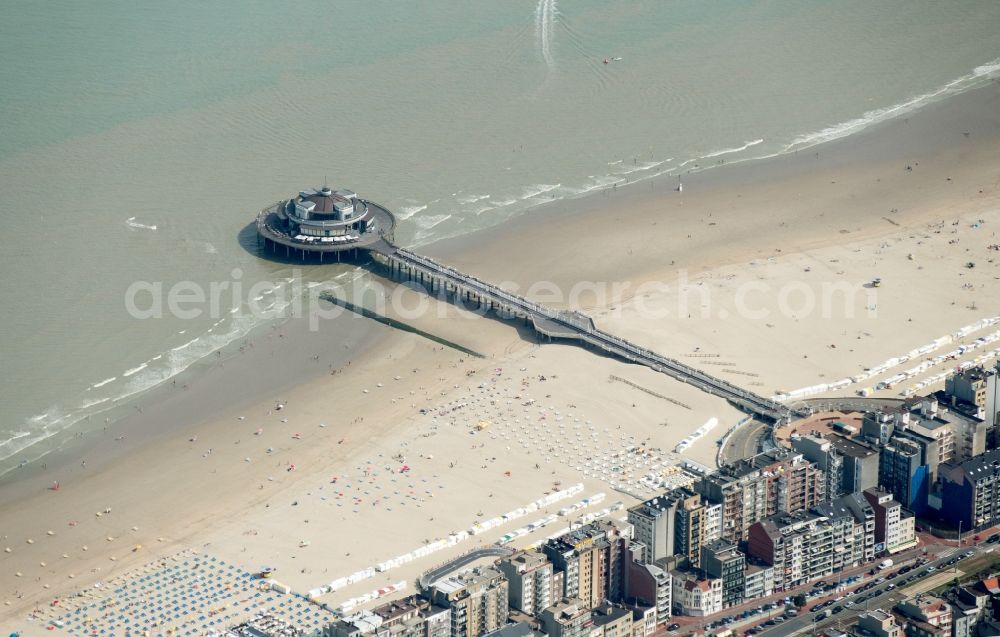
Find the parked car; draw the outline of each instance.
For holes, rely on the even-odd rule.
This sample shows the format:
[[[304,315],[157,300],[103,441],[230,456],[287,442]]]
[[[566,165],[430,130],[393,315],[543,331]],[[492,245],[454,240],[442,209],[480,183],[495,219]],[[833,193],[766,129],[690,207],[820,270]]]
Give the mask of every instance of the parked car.
[[[667,628],[668,631],[675,631],[679,629],[680,625],[676,623],[672,623],[674,624],[670,624]]]
[[[995,543],[1000,542],[1000,533],[999,533],[991,535],[987,539],[987,543]]]

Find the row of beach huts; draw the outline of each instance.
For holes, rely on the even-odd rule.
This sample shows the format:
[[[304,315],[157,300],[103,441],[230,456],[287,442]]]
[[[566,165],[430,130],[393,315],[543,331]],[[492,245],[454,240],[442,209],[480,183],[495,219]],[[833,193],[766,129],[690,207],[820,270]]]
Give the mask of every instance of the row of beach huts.
[[[870,379],[877,377],[909,361],[926,355],[979,331],[1000,323],[1000,316],[982,319],[899,356],[893,357],[854,376],[831,383],[823,383],[786,392],[780,392],[771,398],[780,401],[792,400],[843,389],[855,384],[863,384]],[[891,389],[900,382],[910,379],[941,363],[961,357],[973,350],[1000,339],[1000,331],[979,338],[971,343],[960,345],[947,353],[921,361],[918,365],[883,380],[873,386],[865,387],[857,391],[860,396],[868,397],[878,390]],[[904,391],[902,395],[909,395],[948,376],[955,370],[949,370],[932,376]],[[971,361],[966,361],[959,366],[959,370],[971,367],[978,363]],[[996,357],[995,350],[986,357]]]
[[[561,517],[569,516],[578,511],[598,504],[604,501],[606,497],[606,493],[597,493],[559,510],[558,514],[551,514],[508,533],[501,537],[495,544],[498,546],[503,546],[512,542],[518,538],[528,535],[544,527],[554,523]],[[565,533],[562,530],[559,534]],[[619,502],[618,504],[625,505]]]
[[[431,554],[456,545],[472,537],[571,497],[583,491],[584,487],[581,482],[565,489],[552,492],[524,506],[497,517],[472,524],[469,529],[451,533],[448,537],[425,544],[412,551],[357,571],[347,576],[338,578],[323,586],[308,591],[308,597],[314,599],[372,577],[378,572],[385,572]]]
[[[383,597],[387,595],[404,591],[407,587],[407,582],[403,580],[394,584],[390,584],[379,588],[354,598],[345,601],[339,606],[339,610],[343,613],[349,612],[359,605]]]
[[[698,440],[709,433],[713,429],[717,426],[719,421],[716,417],[711,417],[709,420],[691,434],[680,441],[674,448],[674,452],[679,454],[685,451]]]

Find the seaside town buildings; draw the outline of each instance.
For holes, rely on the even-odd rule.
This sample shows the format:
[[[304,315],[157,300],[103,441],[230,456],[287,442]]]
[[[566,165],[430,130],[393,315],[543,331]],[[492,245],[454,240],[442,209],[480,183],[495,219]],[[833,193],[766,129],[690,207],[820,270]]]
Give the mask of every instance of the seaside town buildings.
[[[511,608],[529,615],[535,615],[553,603],[553,578],[554,574],[553,565],[544,554],[530,549],[502,559],[496,565],[508,580],[509,603]]]
[[[451,618],[449,609],[431,604],[429,600],[413,595],[381,605],[369,611],[364,611],[350,615],[333,624],[331,633],[333,637],[360,637],[364,635],[377,635],[381,637],[451,637]]]
[[[572,598],[564,598],[542,611],[539,617],[544,632],[551,637],[583,637],[589,634],[589,629],[593,624],[592,612],[581,600]]]
[[[721,505],[721,528],[719,537],[736,542],[744,540],[751,525],[767,517],[781,512],[790,513],[806,509],[825,499],[826,478],[822,470],[799,454],[785,449],[777,449],[721,467],[718,471],[696,482],[696,490],[707,501]]]
[[[877,489],[870,489],[863,492],[864,496],[873,509],[875,516],[875,531],[876,553],[883,549],[888,553],[892,553],[914,546],[916,542],[915,529],[915,519],[912,513],[903,509],[901,503],[895,500],[890,493]]]
[[[875,610],[865,613],[859,616],[855,625],[858,634],[867,637],[902,637],[902,630],[895,617],[890,613],[883,610]]]
[[[672,592],[673,612],[678,615],[701,616],[707,616],[723,611],[723,579],[700,577],[697,573],[676,570],[671,573],[673,585]]]
[[[962,524],[965,529],[970,530],[991,526],[1000,522],[1000,448],[960,464],[948,466],[943,472],[942,493],[943,512],[945,516]]]
[[[485,633],[499,629],[505,625],[509,615],[508,596],[508,583],[502,572],[493,568],[475,568],[443,579],[433,583],[428,593],[429,600],[437,606],[450,609],[450,628],[449,637],[479,637]]]
[[[373,635],[392,637],[536,637],[545,634],[561,637],[645,637],[671,622],[673,615],[707,617],[777,593],[793,594],[846,571],[862,568],[917,545],[916,523],[918,515],[971,532],[1000,523],[1000,449],[992,449],[991,423],[980,417],[996,409],[997,372],[979,370],[950,381],[941,403],[932,397],[909,400],[865,415],[857,431],[846,425],[829,432],[790,437],[790,449],[778,448],[721,467],[695,480],[691,486],[672,489],[629,508],[625,521],[594,521],[498,560],[494,566],[469,569],[434,582],[419,594],[341,619],[331,634],[340,637]],[[1000,582],[985,580],[974,586],[954,587],[944,594],[901,601],[894,609],[865,612],[842,634],[862,637],[988,637],[1000,607]],[[964,404],[964,413],[951,409]]]
[[[721,603],[724,609],[741,604],[745,596],[746,582],[746,556],[740,552],[735,544],[722,539],[718,539],[702,547],[702,570],[709,576],[722,581],[722,592]]]
[[[981,367],[973,367],[959,372],[947,378],[944,393],[944,401],[955,409],[972,415],[985,421],[989,427],[995,429],[1000,423],[1000,363],[993,369],[985,369]]]
[[[564,535],[547,541],[542,547],[542,552],[552,563],[555,571],[560,574],[556,579],[563,586],[554,586],[556,597],[581,600],[587,608],[594,608],[606,599],[620,599],[623,590],[622,571],[622,560],[628,539],[616,525],[607,521],[599,521],[574,530]]]
[[[671,616],[672,596],[672,579],[662,559],[659,563],[663,565],[645,563],[630,549],[626,559],[625,584],[624,601],[636,605],[643,605],[651,608],[654,612],[655,617],[665,620]]]

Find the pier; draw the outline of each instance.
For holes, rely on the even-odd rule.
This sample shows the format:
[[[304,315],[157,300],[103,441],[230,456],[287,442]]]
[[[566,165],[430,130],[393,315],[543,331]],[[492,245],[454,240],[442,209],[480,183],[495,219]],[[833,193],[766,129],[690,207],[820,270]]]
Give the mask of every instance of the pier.
[[[664,356],[597,328],[590,317],[580,312],[549,308],[394,244],[395,218],[389,210],[348,190],[333,190],[325,186],[321,189],[300,192],[298,198],[278,202],[260,211],[256,219],[258,238],[265,250],[291,259],[328,258],[339,261],[343,253],[349,259],[366,253],[385,268],[393,278],[412,281],[434,293],[493,312],[502,317],[522,320],[544,339],[571,341],[609,356],[647,367],[726,400],[739,409],[760,419],[780,423],[809,415],[809,408],[802,405],[791,407],[752,392],[678,361]]]
[[[366,248],[375,259],[385,265],[395,278],[414,281],[432,292],[438,292],[511,318],[522,319],[544,338],[575,341],[607,355],[652,369],[726,400],[746,413],[775,422],[785,421],[809,415],[806,409],[794,409],[696,369],[681,362],[661,355],[597,328],[591,318],[579,312],[553,310],[472,276],[395,245],[384,238]]]

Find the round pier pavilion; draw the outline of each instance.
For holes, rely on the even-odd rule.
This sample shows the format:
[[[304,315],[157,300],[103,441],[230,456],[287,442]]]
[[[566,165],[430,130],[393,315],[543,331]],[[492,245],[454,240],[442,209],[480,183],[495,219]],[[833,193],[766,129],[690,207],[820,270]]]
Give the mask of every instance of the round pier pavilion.
[[[350,258],[358,256],[358,250],[370,250],[392,242],[395,226],[395,218],[386,208],[358,197],[355,192],[345,189],[332,189],[325,186],[321,189],[300,191],[298,195],[290,199],[279,201],[259,212],[256,221],[258,239],[267,251],[293,258],[305,260],[311,256],[320,260],[340,260],[342,255]]]

